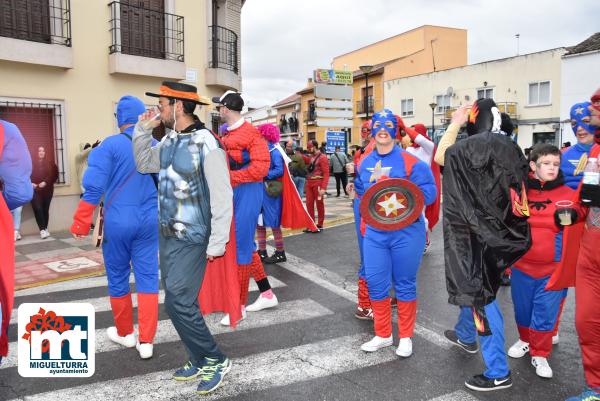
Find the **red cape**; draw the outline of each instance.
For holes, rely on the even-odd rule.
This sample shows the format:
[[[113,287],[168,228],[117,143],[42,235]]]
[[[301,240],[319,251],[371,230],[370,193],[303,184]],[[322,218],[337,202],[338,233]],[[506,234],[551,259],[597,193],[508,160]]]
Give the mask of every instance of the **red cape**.
[[[585,216],[581,216],[581,219],[576,224],[564,228],[563,235],[564,246],[562,251],[561,262],[550,278],[545,288],[547,290],[560,290],[566,288],[575,286],[576,278],[576,269],[579,253],[581,240],[585,227]],[[590,157],[597,157],[600,153],[600,146],[596,143],[590,152]],[[573,201],[579,201],[582,182],[579,186]]]
[[[425,215],[428,221],[428,227],[431,232],[434,226],[438,223],[439,219],[441,203],[441,181],[440,166],[432,160],[431,165],[431,169],[435,180],[437,191],[437,196],[435,202],[425,208]],[[435,156],[436,148],[435,146],[433,153]]]
[[[237,322],[241,319],[240,288],[238,277],[238,267],[236,259],[236,246],[234,221],[232,215],[232,220],[230,234],[230,239],[226,246],[225,253],[223,256],[216,258],[212,261],[208,261],[202,286],[198,298],[202,314],[205,315],[216,312],[222,312],[230,314],[231,327],[236,328]]]
[[[229,241],[226,246],[224,255],[207,262],[203,283],[198,298],[199,303],[202,314],[205,315],[216,312],[223,312],[229,314],[231,327],[235,328],[241,317],[240,292],[240,286],[238,276],[238,268],[236,254],[236,250],[235,227],[233,215],[232,216]],[[223,150],[225,148],[219,138],[213,132],[213,136],[221,143]]]
[[[295,185],[292,180],[286,163],[284,163],[284,173],[282,183],[283,183],[282,200],[281,225],[286,228],[294,229],[307,228],[313,231],[317,231],[317,226],[307,212]]]
[[[5,357],[8,352],[8,340],[7,333],[14,301],[14,229],[12,216],[4,199],[2,193],[0,193],[0,299],[2,314],[0,334],[0,356]],[[0,122],[0,159],[2,158],[2,154],[4,142],[4,128]]]

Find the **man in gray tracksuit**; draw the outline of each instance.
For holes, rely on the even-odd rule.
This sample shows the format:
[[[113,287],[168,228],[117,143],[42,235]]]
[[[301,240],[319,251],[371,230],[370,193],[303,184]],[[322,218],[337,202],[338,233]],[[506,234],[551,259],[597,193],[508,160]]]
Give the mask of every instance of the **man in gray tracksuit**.
[[[143,173],[159,173],[159,258],[162,282],[165,290],[165,307],[189,355],[189,362],[173,374],[174,380],[190,380],[200,376],[201,380],[197,390],[201,394],[206,394],[218,388],[225,375],[231,368],[231,362],[220,350],[206,325],[198,304],[198,297],[205,271],[207,261],[224,254],[229,237],[233,209],[232,192],[225,152],[213,134],[194,116],[193,112],[197,104],[206,104],[198,95],[194,86],[164,81],[159,94],[147,93],[147,95],[159,98],[159,117],[154,110],[142,114],[135,128],[133,141],[137,170]],[[152,131],[161,121],[170,130],[156,147],[151,147]]]

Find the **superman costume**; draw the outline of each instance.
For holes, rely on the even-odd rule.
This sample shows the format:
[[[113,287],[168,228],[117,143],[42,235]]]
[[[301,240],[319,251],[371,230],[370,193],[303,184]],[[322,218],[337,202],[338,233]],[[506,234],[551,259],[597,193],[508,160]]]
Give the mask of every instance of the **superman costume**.
[[[412,338],[416,317],[416,276],[425,244],[425,224],[422,213],[415,222],[403,229],[386,231],[367,225],[365,226],[363,245],[365,275],[372,307],[376,337],[389,340],[391,346],[392,329],[389,292],[393,283],[397,300],[398,318],[398,330],[401,341]],[[376,149],[362,160],[354,184],[358,193],[362,194],[377,181],[393,178],[403,178],[409,180],[418,186],[425,198],[425,204],[434,203],[437,193],[434,179],[429,167],[423,162],[410,155],[399,147],[394,145],[390,153],[380,155]],[[381,130],[385,130],[394,140],[397,135],[397,118],[387,108],[373,116],[372,135],[376,135]]]

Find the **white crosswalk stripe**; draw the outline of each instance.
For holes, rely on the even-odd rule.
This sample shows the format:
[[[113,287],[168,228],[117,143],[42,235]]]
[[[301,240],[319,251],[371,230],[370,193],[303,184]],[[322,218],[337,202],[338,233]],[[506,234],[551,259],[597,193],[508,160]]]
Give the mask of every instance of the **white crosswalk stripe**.
[[[250,355],[233,359],[233,370],[227,375],[225,385],[216,392],[202,399],[219,399],[287,386],[397,360],[393,346],[374,353],[365,353],[360,350],[361,343],[369,339],[372,333],[364,332]],[[139,375],[134,370],[125,377],[30,395],[19,400],[75,399],[132,400],[198,400],[195,390],[198,381],[183,383],[171,380],[173,369]],[[306,298],[282,302],[274,309],[248,314],[248,318],[240,323],[236,332],[334,315],[333,311],[311,299]],[[332,272],[288,253],[288,262],[280,264],[281,268],[298,275],[324,289],[352,302],[356,302],[356,294],[348,290],[353,285],[345,286],[344,279]],[[95,277],[72,282],[55,284],[41,288],[20,291],[16,296],[24,296],[106,286],[106,277]],[[170,320],[160,320],[154,344],[162,344],[180,341]],[[123,349],[107,339],[105,327],[96,330],[96,355]],[[442,348],[451,347],[442,336],[418,324],[415,330],[417,335]],[[478,401],[466,391],[461,390],[433,398],[429,401]],[[204,317],[212,333],[216,335],[234,331],[218,323],[223,314],[214,314]],[[91,303],[97,312],[111,310],[108,296],[72,301]],[[15,367],[17,358],[16,341],[9,344],[9,357],[3,361],[0,369]],[[281,281],[269,275],[269,280],[273,288],[287,286]],[[136,349],[122,350],[131,354],[131,358],[138,358]],[[164,292],[160,291],[159,301],[164,303]],[[252,282],[249,290],[257,290],[256,284]],[[10,323],[16,322],[16,310]],[[97,380],[103,380],[96,371]],[[135,307],[137,303],[135,295],[133,301]]]
[[[92,305],[97,313],[111,310],[110,301],[109,296],[101,297],[72,301],[72,302],[83,303],[88,303]],[[268,276],[268,278],[272,288],[285,287],[284,283],[272,276]],[[17,310],[16,308],[12,310],[10,324],[14,324],[18,322]],[[258,287],[254,281],[251,281],[249,287],[249,291],[257,291]],[[159,303],[164,303],[164,290],[159,290]],[[137,307],[137,297],[133,293],[132,301],[134,307]],[[97,281],[94,281],[88,282],[88,285]],[[104,284],[106,284],[106,278],[104,278]]]
[[[219,324],[222,314],[212,314],[205,317],[206,323],[213,335],[235,331],[240,331],[269,326],[275,323],[279,324],[331,315],[334,313],[311,299],[302,299],[286,302],[281,302],[276,308],[253,313],[249,313],[249,318],[240,322],[235,330]],[[154,344],[179,341],[179,337],[175,329],[170,320],[161,320],[158,323]],[[106,329],[96,329],[96,353],[107,352],[123,348],[109,340],[106,335]],[[7,358],[3,360],[0,369],[16,366],[17,358],[17,343],[12,341],[9,345],[9,354]],[[137,353],[133,349],[131,353]],[[137,332],[137,324],[135,328]]]

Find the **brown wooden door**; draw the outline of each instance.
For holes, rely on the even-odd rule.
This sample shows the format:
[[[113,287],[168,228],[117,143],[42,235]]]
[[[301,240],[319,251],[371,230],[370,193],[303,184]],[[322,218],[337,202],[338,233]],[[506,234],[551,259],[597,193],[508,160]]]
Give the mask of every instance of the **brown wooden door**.
[[[156,58],[165,58],[165,25],[164,0],[121,0],[121,23],[121,53]]]
[[[0,0],[0,36],[45,43],[50,43],[51,38],[50,25],[50,15],[49,0]]]

